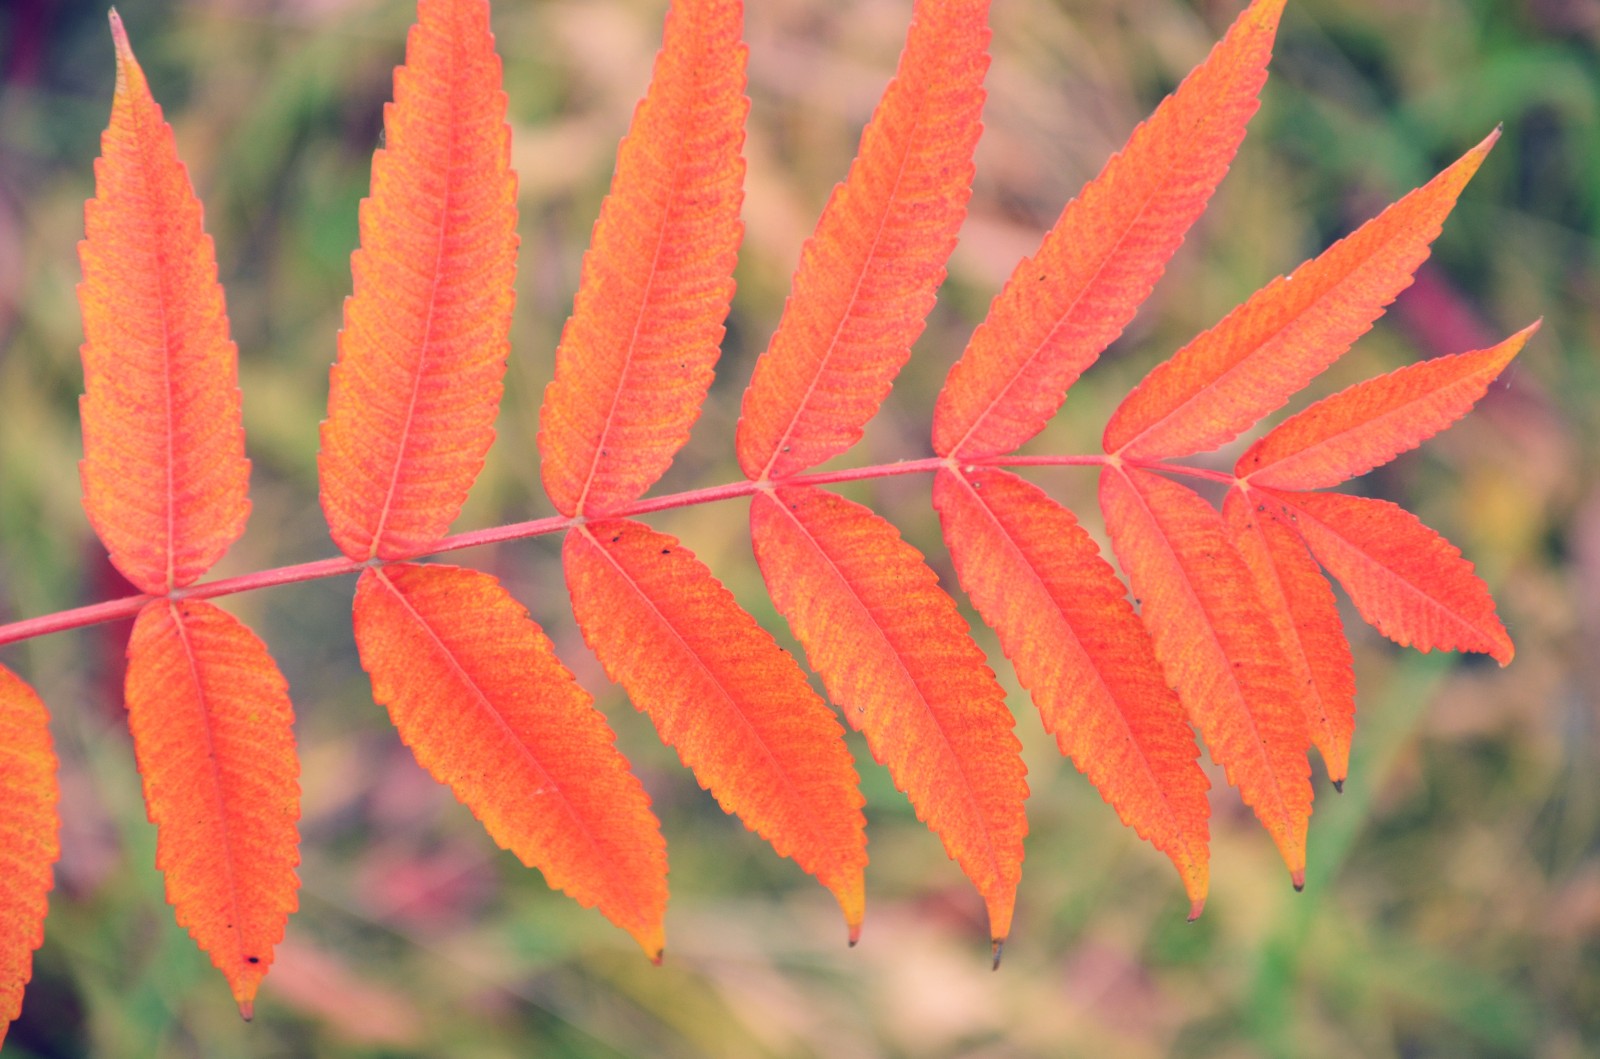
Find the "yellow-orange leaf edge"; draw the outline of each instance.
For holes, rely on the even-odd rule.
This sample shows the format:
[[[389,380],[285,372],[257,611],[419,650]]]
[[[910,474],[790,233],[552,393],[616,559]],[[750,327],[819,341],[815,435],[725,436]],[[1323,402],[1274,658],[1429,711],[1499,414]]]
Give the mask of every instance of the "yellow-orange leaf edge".
[[[362,572],[354,604],[354,631],[362,663],[372,679],[374,698],[387,709],[401,737],[423,767],[475,814],[495,841],[585,907],[593,907],[633,936],[650,958],[659,961],[664,945],[664,914],[668,896],[666,848],[648,796],[614,743],[614,734],[523,607],[490,575],[453,566],[396,563]]]
[[[203,212],[175,146],[173,134],[152,95],[115,10],[109,14],[117,59],[117,85],[110,122],[102,137],[102,156],[95,161],[96,195],[85,206],[85,238],[78,247],[84,277],[78,288],[86,340],[81,349],[86,389],[80,404],[85,456],[80,466],[85,511],[117,568],[143,593],[161,595],[199,578],[242,534],[250,509],[237,366],[212,241],[203,229]]]
[[[225,976],[245,1018],[250,1017],[254,997],[297,901],[299,791],[292,711],[285,682],[261,641],[239,621],[205,601],[151,600],[139,613],[127,648],[126,702],[149,818],[157,826],[157,862],[178,921]]]
[[[547,386],[540,418],[539,444],[543,485],[558,511],[567,515],[601,515],[635,499],[662,475],[687,439],[711,382],[734,286],[733,274],[742,232],[739,214],[743,193],[746,47],[741,40],[742,4],[731,0],[679,0],[670,8],[648,93],[639,104],[618,155],[615,175],[593,232],[574,306],[557,350],[554,380]]]

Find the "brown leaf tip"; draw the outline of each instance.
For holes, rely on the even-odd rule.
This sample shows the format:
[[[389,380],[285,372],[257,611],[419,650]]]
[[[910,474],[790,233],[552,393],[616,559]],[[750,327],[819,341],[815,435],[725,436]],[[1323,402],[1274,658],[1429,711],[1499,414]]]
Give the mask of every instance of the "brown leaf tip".
[[[649,959],[652,964],[656,966],[661,966],[664,958],[664,948],[658,949],[653,953],[649,955]]]
[[[123,23],[117,10],[113,7],[109,12],[108,18],[115,48],[119,62],[131,61],[133,57],[130,43]]]
[[[1338,779],[1332,780],[1332,784],[1337,793],[1343,794],[1345,779]]]
[[[992,965],[991,970],[997,971],[1001,964],[1005,942],[1006,938],[996,938],[992,940]]]
[[[861,923],[858,921],[848,924],[848,946],[852,948],[856,947],[860,940],[861,928]]]
[[[1303,868],[1294,870],[1291,874],[1291,878],[1292,884],[1296,892],[1303,892],[1305,885],[1305,873]]]
[[[253,1004],[253,999],[238,1000],[238,1006],[241,1017],[245,1022],[249,1022],[253,1020],[254,1011]]]

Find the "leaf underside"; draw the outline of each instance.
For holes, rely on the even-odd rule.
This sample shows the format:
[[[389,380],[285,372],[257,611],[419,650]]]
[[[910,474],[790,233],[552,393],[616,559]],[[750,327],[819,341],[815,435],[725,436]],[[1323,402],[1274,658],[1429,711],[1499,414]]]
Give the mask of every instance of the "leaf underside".
[[[807,659],[850,724],[865,733],[872,752],[975,885],[988,905],[992,937],[997,945],[1008,935],[1023,853],[1025,772],[1004,695],[950,598],[938,587],[936,575],[891,524],[859,505],[815,488],[793,487],[755,494],[750,517],[755,551],[771,597],[806,649]]]
[[[318,460],[322,503],[335,543],[349,559],[404,558],[426,551],[453,523],[491,445],[509,342],[516,249],[516,180],[509,168],[509,139],[500,63],[489,28],[487,0],[422,0],[407,46],[407,63],[394,72],[395,101],[385,107],[385,147],[374,154],[371,193],[360,210],[361,247],[351,256],[355,292],[347,301]]]
[[[539,441],[544,488],[562,514],[603,514],[638,497],[660,477],[687,439],[710,384],[734,287],[733,274],[742,228],[739,218],[745,168],[741,153],[748,102],[744,95],[746,48],[740,39],[742,4],[728,0],[697,0],[671,8],[648,94],[636,111],[587,252],[574,311],[565,328],[541,413]]]
[[[42,944],[48,892],[52,884],[52,866],[60,854],[59,836],[57,766],[44,705],[28,685],[0,665],[0,803],[6,807],[0,815],[0,933],[0,1045],[21,1010],[24,988],[31,978],[33,953]]]
[[[178,921],[224,975],[246,1019],[296,901],[299,800],[298,769],[286,683],[260,640],[237,620],[207,602],[155,600],[148,602],[137,618],[128,647],[125,692],[131,730],[150,820],[157,826],[157,862]]]
[[[85,511],[118,570],[141,591],[155,596],[188,584],[205,572],[241,534],[249,513],[248,482],[236,364],[211,238],[202,229],[202,212],[172,137],[114,11],[111,16],[117,55],[117,90],[96,168],[96,195],[85,207],[86,238],[78,245],[84,279],[77,289],[86,338],[82,351],[86,390],[80,404],[85,456],[81,466]]]
[[[697,558],[672,537],[633,521],[603,520],[569,531],[562,554],[578,627],[612,679],[621,685],[720,804],[829,889],[839,902],[853,939],[864,914],[865,834],[858,780],[836,719],[817,696],[794,660],[749,616]]]
[[[354,605],[355,638],[377,702],[386,705],[397,729],[420,763],[472,810],[495,840],[585,907],[594,907],[634,936],[649,957],[659,959],[664,945],[663,919],[667,897],[665,845],[646,793],[615,746],[612,732],[526,611],[490,575],[443,565],[394,564],[362,573]]]

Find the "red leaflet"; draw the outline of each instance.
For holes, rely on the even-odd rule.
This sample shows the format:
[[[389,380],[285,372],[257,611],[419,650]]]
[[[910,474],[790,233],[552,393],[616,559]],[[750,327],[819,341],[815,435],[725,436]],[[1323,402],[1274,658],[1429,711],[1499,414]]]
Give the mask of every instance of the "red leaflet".
[[[1127,145],[1064,211],[1036,254],[1020,262],[948,379],[936,406],[933,430],[934,451],[966,460],[1010,452],[1038,433],[1059,408],[1069,387],[1128,324],[1224,176],[1256,109],[1284,0],[1255,0],[1208,57],[1132,136]]]
[[[395,564],[362,572],[353,609],[356,641],[377,701],[386,705],[397,729],[420,763],[475,813],[495,840],[585,907],[594,907],[634,936],[652,959],[660,960],[667,893],[665,845],[645,792],[614,745],[614,735],[523,608],[489,575],[450,566]]]
[[[157,858],[176,917],[225,976],[245,1018],[251,1017],[253,999],[296,903],[299,795],[291,710],[284,680],[260,640],[237,620],[206,602],[153,600],[140,612],[129,643],[125,695],[149,817],[157,826]]]
[[[584,259],[582,281],[557,353],[555,378],[546,391],[539,436],[544,486],[562,514],[601,514],[638,497],[659,478],[688,437],[710,384],[731,296],[741,227],[746,49],[740,40],[742,4],[733,0],[679,0],[669,12],[650,88],[620,149],[614,178]]]
[[[360,208],[361,247],[352,256],[354,294],[347,301],[318,459],[322,504],[336,545],[351,560],[405,557],[422,552],[449,529],[479,471],[491,441],[509,342],[517,241],[514,174],[509,170],[509,130],[486,0],[420,0],[418,22],[408,37],[407,64],[394,72],[395,102],[385,107],[385,148],[374,155],[371,192]]]
[[[1303,884],[1306,832],[1312,805],[1305,720],[1286,665],[1276,647],[1278,635],[1256,598],[1252,577],[1228,539],[1220,515],[1197,494],[1162,477],[1139,469],[1108,466],[1101,476],[1100,498],[1112,544],[1142,606],[1141,615],[1153,638],[1156,654],[1215,759],[1275,840],[1297,887]]]
[[[1262,491],[1286,505],[1289,518],[1319,562],[1343,586],[1365,619],[1394,642],[1427,651],[1437,648],[1488,653],[1504,666],[1512,661],[1513,643],[1497,616],[1492,597],[1458,549],[1402,508],[1388,502],[1333,493],[1290,493]]]
[[[1408,285],[1461,192],[1499,136],[1498,129],[1457,162],[1289,276],[1277,278],[1147,376],[1112,415],[1104,435],[1104,451],[1141,459],[1185,456],[1222,446],[1282,404],[1348,350]]]
[[[864,914],[865,825],[858,779],[837,722],[807,682],[797,663],[748,615],[702,563],[674,538],[632,521],[600,521],[576,528],[567,535],[562,556],[575,614],[585,639],[613,680],[621,684],[721,806],[818,879],[839,900],[854,943]]]
[[[1005,697],[950,598],[938,588],[936,575],[888,522],[857,504],[811,487],[756,493],[750,510],[754,548],[774,604],[790,623],[829,694],[853,726],[864,731],[875,758],[887,765],[897,787],[906,792],[917,814],[939,837],[987,902],[996,952],[1009,931],[1023,854],[1025,774]]]
[[[1253,577],[1258,601],[1277,632],[1293,686],[1305,714],[1310,738],[1322,756],[1331,780],[1340,789],[1347,774],[1355,711],[1353,661],[1332,590],[1296,532],[1279,518],[1277,503],[1245,488],[1230,490],[1222,507],[1230,538]]]
[[[86,513],[118,569],[141,591],[156,596],[196,580],[242,533],[249,511],[235,345],[231,343],[212,242],[202,229],[202,212],[159,106],[154,101],[116,13],[111,13],[118,73],[112,113],[96,166],[96,196],[85,207],[86,239],[78,245],[84,279],[77,289],[87,338],[82,350],[86,386],[81,408],[85,455],[81,468]]]
[[[737,437],[739,465],[750,480],[780,479],[803,471],[853,446],[891,387],[931,309],[969,199],[988,61],[988,0],[918,0],[897,72],[862,137],[859,153],[845,182],[836,188],[802,254],[789,300],[767,353],[760,358],[744,399]]]
[[[963,474],[945,469],[937,476],[933,498],[960,581],[987,624],[994,628],[1023,685],[1031,691],[1050,733],[1129,826],[1173,860],[1193,904],[1192,920],[1203,906],[1208,883],[1208,781],[1197,763],[1197,745],[1177,698],[1167,685],[1146,632],[1126,599],[1126,592],[1092,540],[1068,511],[1023,479],[999,470]]]
[[[31,978],[33,953],[42,944],[48,892],[52,884],[51,865],[59,858],[57,763],[51,742],[45,706],[29,686],[0,665],[0,803],[6,808],[0,815],[0,921],[0,1045],[21,1009],[24,989]]]
[[[1470,353],[1432,359],[1362,382],[1295,415],[1250,447],[1237,462],[1234,473],[1260,486],[1298,490],[1329,487],[1366,472],[1417,446],[1467,413],[1538,328],[1538,321],[1494,347]]]

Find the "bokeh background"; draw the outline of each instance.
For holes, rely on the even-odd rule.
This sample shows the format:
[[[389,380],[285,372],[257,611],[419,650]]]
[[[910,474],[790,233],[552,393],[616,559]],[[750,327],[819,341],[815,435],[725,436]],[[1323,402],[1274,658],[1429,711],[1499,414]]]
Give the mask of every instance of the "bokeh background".
[[[1600,1056],[1600,254],[1600,3],[1595,0],[1291,0],[1261,112],[1229,178],[1152,299],[1032,451],[1092,452],[1109,409],[1142,374],[1268,279],[1299,264],[1504,123],[1505,136],[1467,192],[1416,284],[1314,393],[1424,357],[1482,347],[1541,316],[1545,328],[1469,420],[1355,487],[1405,504],[1461,546],[1493,588],[1519,649],[1513,666],[1399,650],[1352,620],[1360,692],[1354,769],[1341,797],[1320,772],[1306,892],[1294,894],[1269,840],[1214,772],[1213,893],[1194,925],[1169,864],[1126,830],[1046,737],[1026,696],[1012,696],[1031,774],[1031,832],[1015,931],[1000,973],[990,973],[980,901],[852,734],[869,804],[869,913],[862,945],[849,951],[830,897],[720,811],[601,673],[574,630],[548,539],[463,553],[513,586],[606,712],[662,816],[673,866],[667,962],[651,968],[623,933],[544,887],[415,765],[370,697],[350,639],[346,580],[272,589],[226,602],[265,636],[291,680],[304,773],[302,900],[248,1027],[164,903],[119,700],[122,626],[57,635],[0,651],[46,698],[62,763],[63,853],[36,975],[7,1057],[211,1057],[1540,1056]],[[255,515],[217,576],[333,554],[316,502],[315,448],[361,197],[412,7],[407,0],[126,0],[120,11],[205,203],[240,352]],[[0,28],[0,621],[127,593],[89,531],[78,500],[76,246],[114,76],[103,0],[5,0]],[[971,213],[928,333],[851,464],[925,455],[932,397],[994,292],[1078,188],[1223,31],[1239,0],[996,0],[989,104]],[[499,440],[458,529],[549,514],[537,481],[537,406],[614,154],[658,43],[662,0],[499,0],[495,8],[522,191],[519,301]],[[748,226],[720,382],[664,490],[737,478],[730,447],[739,394],[776,321],[797,253],[892,69],[911,9],[908,0],[752,0]],[[654,518],[697,550],[776,634],[787,637],[755,578],[741,511],[724,504]],[[949,575],[922,480],[897,478],[859,488]],[[1038,476],[1096,526],[1089,473]],[[977,635],[1010,688],[1016,681],[986,631]]]

